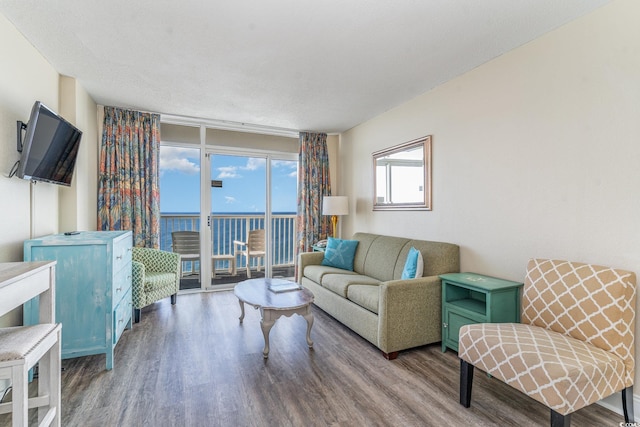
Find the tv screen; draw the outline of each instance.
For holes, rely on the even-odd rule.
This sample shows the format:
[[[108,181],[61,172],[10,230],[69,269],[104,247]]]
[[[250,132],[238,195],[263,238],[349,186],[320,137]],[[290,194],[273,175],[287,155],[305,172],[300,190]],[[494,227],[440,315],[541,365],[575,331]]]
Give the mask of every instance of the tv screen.
[[[32,109],[24,137],[20,165],[17,171],[18,177],[25,179],[34,180],[69,186],[71,182],[82,132],[39,101],[36,101]]]

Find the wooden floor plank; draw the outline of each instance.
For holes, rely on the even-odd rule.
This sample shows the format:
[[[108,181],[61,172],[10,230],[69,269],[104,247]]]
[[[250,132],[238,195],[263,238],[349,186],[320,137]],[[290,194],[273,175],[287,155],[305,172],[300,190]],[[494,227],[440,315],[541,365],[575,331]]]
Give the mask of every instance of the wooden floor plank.
[[[476,369],[471,409],[464,409],[458,402],[459,361],[454,351],[442,353],[438,344],[401,352],[397,360],[387,361],[376,348],[314,306],[313,349],[306,347],[306,321],[301,316],[281,317],[271,331],[271,349],[268,361],[262,358],[263,342],[258,311],[247,306],[244,324],[239,324],[240,307],[232,292],[181,294],[175,307],[166,299],[143,309],[142,321],[124,334],[116,347],[113,371],[104,371],[104,355],[63,360],[62,425],[67,426],[387,426],[549,426],[549,409]],[[598,405],[592,405],[572,415],[572,427],[617,426],[624,418]],[[0,419],[0,426],[10,426],[10,417],[4,414]]]

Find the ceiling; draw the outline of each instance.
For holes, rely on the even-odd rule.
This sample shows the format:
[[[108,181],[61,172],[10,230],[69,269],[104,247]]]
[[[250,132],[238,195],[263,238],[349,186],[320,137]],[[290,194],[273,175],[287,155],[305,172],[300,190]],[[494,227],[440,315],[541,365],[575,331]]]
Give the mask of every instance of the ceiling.
[[[0,0],[0,12],[34,45],[59,73],[76,78],[97,103],[169,114],[287,129],[332,132],[344,131],[398,105],[605,4],[611,0],[272,0],[136,0]]]

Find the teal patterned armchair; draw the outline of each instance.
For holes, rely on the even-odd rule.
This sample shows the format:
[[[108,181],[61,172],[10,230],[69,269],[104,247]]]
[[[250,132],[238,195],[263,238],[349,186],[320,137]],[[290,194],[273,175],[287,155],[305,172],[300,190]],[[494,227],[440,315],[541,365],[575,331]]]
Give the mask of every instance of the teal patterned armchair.
[[[132,295],[134,311],[134,320],[136,323],[140,321],[140,312],[142,308],[159,300],[170,296],[172,305],[176,303],[177,293],[179,289],[180,273],[180,255],[172,252],[163,251],[156,249],[134,247],[132,254]]]

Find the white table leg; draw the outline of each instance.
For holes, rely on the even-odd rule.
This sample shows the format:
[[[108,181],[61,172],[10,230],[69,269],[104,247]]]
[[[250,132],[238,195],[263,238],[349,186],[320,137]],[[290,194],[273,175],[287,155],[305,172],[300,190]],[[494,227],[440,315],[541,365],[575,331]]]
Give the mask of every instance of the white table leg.
[[[261,309],[261,328],[264,336],[265,346],[263,352],[263,356],[265,359],[268,358],[269,350],[269,337],[270,331],[275,322],[279,316],[276,315],[274,319],[273,314],[271,310],[267,310]]]
[[[313,342],[311,339],[310,335],[314,319],[313,315],[311,311],[310,306],[307,306],[307,310],[305,314],[303,314],[303,316],[307,322],[307,329],[306,340],[309,348],[313,348]]]
[[[242,323],[245,315],[244,304],[242,300],[239,300],[239,304],[241,309],[241,316],[239,318],[240,323]]]

